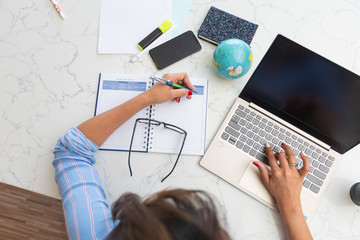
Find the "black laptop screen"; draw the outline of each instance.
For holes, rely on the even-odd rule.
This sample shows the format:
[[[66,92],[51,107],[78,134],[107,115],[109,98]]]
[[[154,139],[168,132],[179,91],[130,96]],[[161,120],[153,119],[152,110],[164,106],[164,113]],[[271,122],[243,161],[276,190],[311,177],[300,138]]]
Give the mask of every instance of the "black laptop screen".
[[[250,102],[254,103],[324,142],[340,153],[345,152],[360,142],[360,77],[340,66],[280,35],[278,35],[246,85],[240,96]]]

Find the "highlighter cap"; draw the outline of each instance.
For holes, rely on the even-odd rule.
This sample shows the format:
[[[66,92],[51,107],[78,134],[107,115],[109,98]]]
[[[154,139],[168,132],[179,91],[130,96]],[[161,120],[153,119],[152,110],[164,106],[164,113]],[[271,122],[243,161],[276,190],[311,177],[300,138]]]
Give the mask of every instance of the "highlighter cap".
[[[169,29],[172,25],[172,22],[169,20],[167,20],[158,27],[162,32],[163,33]]]

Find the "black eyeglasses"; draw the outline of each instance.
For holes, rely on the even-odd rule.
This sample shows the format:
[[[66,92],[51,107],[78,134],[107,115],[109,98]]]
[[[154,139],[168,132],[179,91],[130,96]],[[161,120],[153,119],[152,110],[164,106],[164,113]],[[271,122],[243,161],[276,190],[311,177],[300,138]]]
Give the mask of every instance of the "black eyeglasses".
[[[131,164],[130,163],[130,158],[132,147],[133,140],[135,133],[136,127],[138,123],[143,124],[147,124],[150,129],[150,126],[154,126],[159,127],[157,126],[163,125],[165,129],[168,129],[179,133],[184,135],[184,136],[178,155],[174,165],[170,172],[160,181],[162,182],[168,177],[169,177],[175,168],[180,157],[187,136],[187,132],[183,129],[174,125],[167,123],[158,121],[153,119],[143,118],[137,118],[135,122],[132,135],[129,149],[128,160],[128,165],[130,173],[130,176],[132,176]]]

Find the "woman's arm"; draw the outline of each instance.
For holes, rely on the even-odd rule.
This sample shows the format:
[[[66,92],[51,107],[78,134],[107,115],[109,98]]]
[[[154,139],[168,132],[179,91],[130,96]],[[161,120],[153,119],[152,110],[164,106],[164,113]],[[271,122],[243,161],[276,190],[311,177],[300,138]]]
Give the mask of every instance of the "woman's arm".
[[[308,239],[312,239],[312,237],[309,230],[302,210],[300,196],[304,179],[310,168],[309,161],[307,157],[301,153],[301,157],[303,161],[303,168],[299,170],[296,167],[296,159],[290,147],[285,144],[281,145],[285,152],[281,152],[274,155],[273,150],[269,145],[266,146],[270,168],[271,168],[271,175],[268,171],[263,163],[256,161],[254,163],[260,171],[265,185],[276,200],[280,212],[285,226],[286,235],[288,240],[293,240],[297,239],[301,240]],[[276,159],[278,159],[280,164],[277,163]]]
[[[157,104],[172,100],[179,102],[181,96],[186,96],[190,100],[191,91],[184,89],[175,89],[163,84],[157,83],[147,91],[128,101],[110,110],[92,118],[78,126],[78,129],[89,139],[99,146],[101,146],[104,142],[114,131],[135,114],[142,109],[152,104]],[[192,90],[194,89],[186,73],[179,73],[177,74],[166,74],[162,77],[187,87]]]
[[[190,99],[190,95],[187,90],[181,89],[174,89],[166,85],[160,84],[155,84],[152,88],[136,97],[108,111],[90,119],[81,124],[78,128],[73,128],[61,137],[57,143],[54,150],[54,158],[53,165],[55,169],[55,178],[62,201],[68,234],[70,239],[104,239],[112,230],[117,224],[111,221],[111,212],[106,200],[105,192],[98,175],[93,165],[95,161],[94,155],[98,149],[103,143],[116,129],[140,110],[145,107],[151,104],[156,104],[168,101],[172,99],[179,101],[179,96],[186,96]],[[169,74],[163,77],[193,89],[188,77],[185,73],[179,74]]]

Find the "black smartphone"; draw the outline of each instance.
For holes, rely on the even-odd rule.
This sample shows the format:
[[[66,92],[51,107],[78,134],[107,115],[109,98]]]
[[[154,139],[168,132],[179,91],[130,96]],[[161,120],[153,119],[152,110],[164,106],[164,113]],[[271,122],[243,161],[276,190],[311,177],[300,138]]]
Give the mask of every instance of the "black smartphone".
[[[201,45],[192,31],[188,31],[156,47],[150,50],[149,53],[157,68],[160,70],[188,56],[196,52],[201,50]]]

